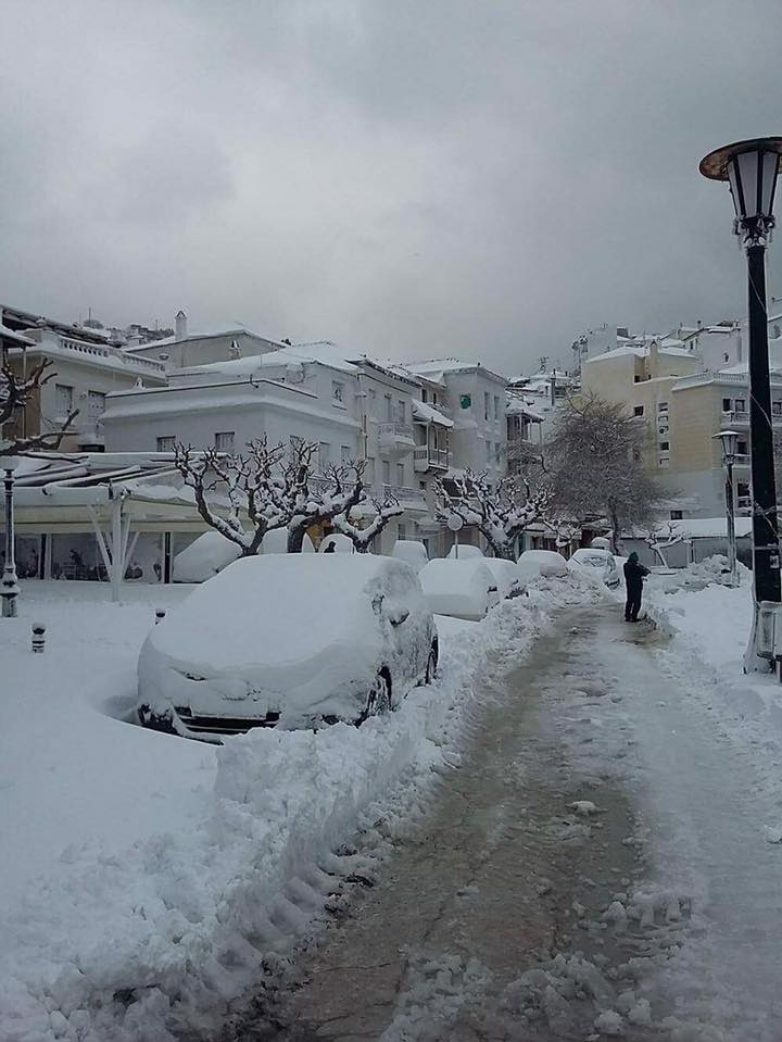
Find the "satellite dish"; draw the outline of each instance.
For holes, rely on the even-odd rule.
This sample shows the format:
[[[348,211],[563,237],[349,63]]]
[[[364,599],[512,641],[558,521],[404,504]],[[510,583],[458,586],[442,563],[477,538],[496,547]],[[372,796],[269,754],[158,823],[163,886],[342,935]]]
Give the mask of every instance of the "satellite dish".
[[[447,520],[447,526],[451,532],[459,532],[464,526],[464,522],[462,518],[455,515],[450,515]]]

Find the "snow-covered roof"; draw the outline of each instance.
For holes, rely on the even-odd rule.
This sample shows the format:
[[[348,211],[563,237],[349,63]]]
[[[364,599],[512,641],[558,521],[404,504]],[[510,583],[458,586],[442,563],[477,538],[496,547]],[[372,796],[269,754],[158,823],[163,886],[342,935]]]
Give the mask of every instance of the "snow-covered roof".
[[[670,532],[673,537],[680,535],[684,538],[727,538],[727,521],[725,517],[717,517],[715,518],[699,518],[678,520],[670,523]],[[735,520],[735,532],[737,537],[745,537],[751,535],[752,529],[752,517],[737,516]],[[666,524],[663,535],[667,536],[669,528]]]
[[[240,323],[234,322],[205,325],[196,331],[188,331],[184,337],[178,338],[174,335],[160,339],[147,341],[126,347],[125,350],[132,353],[153,348],[164,348],[175,344],[196,340],[216,338],[230,336],[244,335],[273,344],[280,343],[274,339],[259,334]],[[286,345],[280,344],[281,348]]]
[[[507,383],[506,378],[489,369],[478,362],[470,362],[454,358],[446,358],[402,363],[403,367],[412,374],[424,376],[437,382],[443,382],[445,374],[462,372],[481,371],[490,377]]]
[[[412,410],[414,419],[427,423],[433,423],[440,426],[450,428],[454,427],[454,422],[450,419],[428,404],[414,399],[412,406]]]
[[[10,341],[15,344],[23,346],[34,346],[34,341],[19,333],[0,323],[0,339]]]
[[[537,411],[528,403],[521,399],[513,397],[509,399],[506,405],[506,415],[522,415],[534,422],[544,422],[545,418],[541,413]]]

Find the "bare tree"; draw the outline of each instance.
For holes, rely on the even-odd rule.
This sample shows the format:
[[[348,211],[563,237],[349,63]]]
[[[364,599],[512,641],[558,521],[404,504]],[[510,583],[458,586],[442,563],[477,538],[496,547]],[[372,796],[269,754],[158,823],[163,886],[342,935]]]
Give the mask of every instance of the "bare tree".
[[[647,544],[657,556],[664,567],[668,568],[668,562],[664,552],[672,546],[685,541],[685,537],[680,526],[673,522],[669,521],[657,526],[649,532],[645,539]]]
[[[445,520],[455,515],[466,524],[477,527],[486,539],[495,556],[515,561],[517,539],[527,528],[543,519],[546,513],[550,496],[547,486],[543,483],[533,483],[530,477],[517,475],[504,477],[495,482],[490,481],[485,473],[477,474],[468,469],[463,474],[443,480],[438,478],[435,483],[438,518]]]
[[[212,448],[198,452],[190,446],[176,444],[174,464],[184,479],[184,484],[193,490],[196,506],[201,517],[207,524],[239,547],[243,556],[257,555],[267,531],[288,527],[297,490],[292,485],[296,478],[291,459],[285,464],[286,451],[282,444],[269,448],[265,435],[248,443],[246,454],[225,454]],[[309,455],[304,451],[299,451],[298,457],[302,467],[307,468],[314,446],[301,446],[299,450],[310,449]]]
[[[568,399],[545,451],[552,488],[552,506],[555,514],[584,519],[606,518],[611,528],[613,545],[618,550],[621,544],[621,528],[637,525],[652,527],[656,508],[665,495],[661,485],[645,471],[642,456],[644,431],[624,410],[622,404],[605,402],[595,395]]]
[[[404,514],[404,508],[391,496],[382,501],[371,499],[375,512],[372,522],[363,527],[356,526],[350,519],[349,513],[338,515],[334,518],[334,528],[351,539],[356,551],[362,553],[367,552],[371,544],[385,528],[391,519]]]
[[[27,437],[14,431],[7,433],[4,426],[13,422],[17,413],[24,410],[38,394],[43,386],[56,375],[51,369],[52,364],[51,360],[44,360],[33,368],[30,374],[20,380],[17,374],[7,361],[0,368],[0,454],[14,455],[37,450],[54,450],[58,448],[78,414],[78,410],[71,410],[65,420],[58,424],[56,430]]]
[[[351,510],[368,499],[362,479],[366,461],[361,460],[329,468],[322,477],[312,476],[312,462],[318,446],[296,439],[287,450],[282,444],[270,446],[265,436],[248,443],[245,453],[222,453],[212,448],[199,452],[188,446],[176,445],[174,464],[193,493],[199,514],[205,522],[239,547],[244,557],[259,553],[267,531],[286,528],[288,552],[301,552],[305,534],[314,525],[332,522],[365,549],[392,516],[402,512],[396,503],[378,504],[376,520],[366,529],[360,530],[349,521]]]

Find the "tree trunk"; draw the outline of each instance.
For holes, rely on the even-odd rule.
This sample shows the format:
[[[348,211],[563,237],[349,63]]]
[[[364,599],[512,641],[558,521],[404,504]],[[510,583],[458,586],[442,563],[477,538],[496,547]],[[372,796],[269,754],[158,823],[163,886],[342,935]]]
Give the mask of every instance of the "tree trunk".
[[[306,531],[304,525],[299,525],[288,529],[287,553],[301,553],[303,549],[303,541]]]

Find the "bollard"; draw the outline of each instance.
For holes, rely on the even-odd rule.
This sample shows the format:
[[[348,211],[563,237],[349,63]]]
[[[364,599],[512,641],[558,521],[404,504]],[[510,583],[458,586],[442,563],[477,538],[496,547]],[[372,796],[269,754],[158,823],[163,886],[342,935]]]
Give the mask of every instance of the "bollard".
[[[38,623],[32,623],[32,651],[35,653],[43,653],[45,649],[45,636],[46,628],[44,624]]]
[[[155,610],[155,625],[159,624],[166,615],[166,611],[160,608]]]

